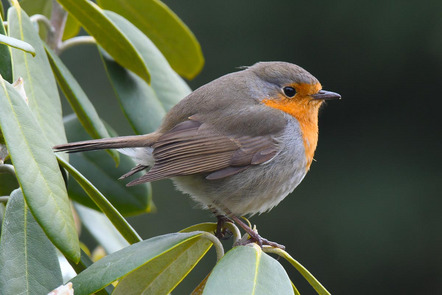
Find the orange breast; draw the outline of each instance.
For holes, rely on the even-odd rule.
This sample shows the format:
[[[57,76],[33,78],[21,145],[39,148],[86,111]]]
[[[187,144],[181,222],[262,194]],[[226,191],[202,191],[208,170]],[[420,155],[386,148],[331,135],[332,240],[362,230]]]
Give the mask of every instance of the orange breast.
[[[316,149],[318,140],[318,112],[322,101],[315,101],[311,99],[310,95],[320,90],[320,84],[316,85],[308,85],[316,89],[309,89],[308,93],[298,93],[294,98],[285,98],[282,94],[277,99],[267,99],[263,100],[264,105],[283,111],[297,119],[299,123],[303,137],[303,141],[307,163],[306,171],[308,170],[313,160],[314,153]]]

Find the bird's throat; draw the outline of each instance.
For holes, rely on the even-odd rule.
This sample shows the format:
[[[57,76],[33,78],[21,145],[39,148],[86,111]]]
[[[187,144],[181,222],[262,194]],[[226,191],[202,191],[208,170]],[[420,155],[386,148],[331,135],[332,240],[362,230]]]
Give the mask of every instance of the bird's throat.
[[[282,111],[296,118],[299,123],[303,138],[303,142],[305,151],[305,155],[307,163],[306,170],[308,170],[313,160],[315,150],[316,150],[318,139],[318,113],[321,102],[312,102],[311,100],[301,101],[297,100],[297,101],[286,99],[277,100],[267,99],[262,102],[268,106]]]

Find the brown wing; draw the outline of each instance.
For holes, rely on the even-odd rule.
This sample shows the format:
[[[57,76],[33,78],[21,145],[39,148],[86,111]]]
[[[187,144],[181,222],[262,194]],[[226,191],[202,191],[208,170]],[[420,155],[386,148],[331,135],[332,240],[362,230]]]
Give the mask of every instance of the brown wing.
[[[206,178],[210,180],[223,178],[240,172],[248,168],[253,165],[258,165],[271,159],[278,153],[278,147],[276,142],[270,135],[250,137],[251,136],[228,136],[217,133],[209,126],[194,120],[188,120],[179,124],[158,138],[157,142],[152,146],[154,149],[153,154],[155,161],[154,167],[146,174],[127,185],[133,185],[178,176],[190,175],[200,173],[207,173]]]

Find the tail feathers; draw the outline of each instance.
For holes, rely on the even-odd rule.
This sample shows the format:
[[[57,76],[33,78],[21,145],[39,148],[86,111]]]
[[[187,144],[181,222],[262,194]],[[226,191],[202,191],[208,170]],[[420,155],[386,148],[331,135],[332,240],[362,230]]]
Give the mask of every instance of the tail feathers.
[[[128,136],[117,137],[111,138],[107,138],[92,140],[82,141],[64,144],[59,145],[52,147],[57,151],[64,151],[70,153],[87,151],[107,149],[131,148],[136,147],[148,147],[152,145],[156,140],[157,136],[154,134],[146,134],[148,135]]]
[[[148,168],[149,168],[149,166],[141,165],[143,164],[139,164],[133,168],[128,172],[120,177],[119,180],[121,180],[131,176],[135,174]]]

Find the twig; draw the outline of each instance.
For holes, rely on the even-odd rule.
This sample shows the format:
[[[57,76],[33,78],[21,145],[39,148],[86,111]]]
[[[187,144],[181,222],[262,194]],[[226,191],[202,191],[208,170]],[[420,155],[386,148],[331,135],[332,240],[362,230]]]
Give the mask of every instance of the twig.
[[[35,14],[30,17],[31,21],[34,22],[42,23],[47,29],[50,35],[54,33],[54,28],[53,28],[51,23],[49,19],[45,16],[41,14]]]
[[[48,44],[52,50],[53,49],[56,54],[59,54],[59,48],[61,44],[66,22],[67,17],[67,13],[59,3],[55,0],[53,0],[51,18],[51,24],[54,29],[53,33],[48,35]]]
[[[68,49],[74,46],[82,44],[96,44],[96,40],[91,36],[78,36],[69,39],[61,43],[61,44],[59,47],[59,53],[63,52]]]

